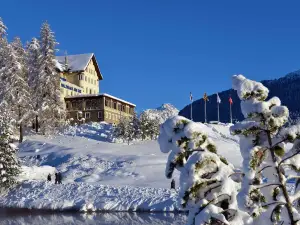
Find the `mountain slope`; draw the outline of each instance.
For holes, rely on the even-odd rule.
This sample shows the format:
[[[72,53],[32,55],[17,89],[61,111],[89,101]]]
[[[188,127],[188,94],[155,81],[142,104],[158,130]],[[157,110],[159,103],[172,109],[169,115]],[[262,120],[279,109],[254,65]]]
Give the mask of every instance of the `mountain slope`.
[[[147,114],[151,119],[155,119],[159,120],[160,124],[164,122],[170,117],[176,115],[178,115],[179,111],[179,110],[172,105],[167,103],[168,104],[163,104],[162,106],[155,109],[150,109],[146,110],[140,114]]]
[[[278,96],[281,100],[282,104],[288,107],[290,111],[290,115],[292,119],[296,119],[300,113],[300,70],[292,72],[281,78],[272,80],[265,80],[261,82],[270,90],[269,97]],[[233,89],[231,89],[218,93],[222,101],[220,105],[220,122],[230,122],[229,107],[229,103],[228,99],[230,95],[233,100],[232,110],[233,120],[237,120],[239,121],[243,119],[243,116],[240,109],[240,101],[236,93]],[[208,96],[210,101],[207,104],[207,121],[213,121],[217,120],[217,113],[216,94]],[[204,121],[204,103],[203,99],[199,99],[193,102],[193,117],[194,121]],[[186,105],[178,114],[190,118],[190,105]]]

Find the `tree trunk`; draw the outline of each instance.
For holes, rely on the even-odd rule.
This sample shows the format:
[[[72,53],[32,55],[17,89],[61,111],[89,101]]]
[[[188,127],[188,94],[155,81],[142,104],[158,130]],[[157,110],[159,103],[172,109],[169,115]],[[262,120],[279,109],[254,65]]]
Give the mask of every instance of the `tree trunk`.
[[[272,143],[270,131],[267,132],[268,141],[270,148],[270,150],[273,162],[275,163],[273,164],[278,166],[275,167],[278,175],[279,181],[281,185],[279,186],[282,190],[283,193],[286,201],[286,206],[288,213],[290,219],[291,225],[296,225],[296,221],[294,219],[293,215],[292,204],[289,197],[289,194],[284,183],[285,178],[284,177],[284,176],[280,170],[280,169],[277,162],[275,154],[273,149],[272,148]]]
[[[39,127],[38,120],[38,115],[36,115],[35,122],[35,130],[37,134],[38,132],[38,125]]]
[[[23,131],[22,122],[20,122],[19,126],[19,142],[20,144],[23,140]],[[21,108],[19,104],[18,109],[18,116],[19,122],[21,118],[22,113],[21,115]]]
[[[19,128],[20,135],[19,139],[19,143],[22,143],[23,141],[23,125],[24,124],[20,123]]]

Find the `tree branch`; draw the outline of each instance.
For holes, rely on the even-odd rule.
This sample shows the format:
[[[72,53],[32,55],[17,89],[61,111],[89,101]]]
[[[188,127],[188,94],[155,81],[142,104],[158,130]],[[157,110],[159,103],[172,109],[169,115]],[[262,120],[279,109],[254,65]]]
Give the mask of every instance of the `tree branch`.
[[[271,183],[273,184],[269,184],[258,187],[256,188],[260,189],[270,186],[281,186],[281,184],[279,183],[275,184],[277,183]]]
[[[273,166],[269,165],[262,168],[262,169],[257,172],[258,173],[260,173],[265,169]]]
[[[272,202],[264,205],[261,206],[264,207],[265,207],[276,204],[286,205],[288,203],[277,201],[276,202]]]
[[[273,148],[279,144],[288,140],[289,139],[285,138],[280,141],[274,144],[271,148]]]
[[[276,207],[277,207],[281,205],[285,205],[286,206],[285,202],[284,204],[282,203],[278,203],[278,205],[273,208],[275,209],[273,209],[271,214],[270,217],[271,222],[275,222],[274,218],[273,220],[273,215],[275,211]]]
[[[241,174],[244,175],[244,173],[242,172],[235,172],[231,174],[228,176],[228,178],[232,176],[237,174]]]
[[[291,158],[300,153],[300,150],[297,151],[297,152],[286,158],[280,161],[281,162],[277,165],[279,166],[285,161]]]

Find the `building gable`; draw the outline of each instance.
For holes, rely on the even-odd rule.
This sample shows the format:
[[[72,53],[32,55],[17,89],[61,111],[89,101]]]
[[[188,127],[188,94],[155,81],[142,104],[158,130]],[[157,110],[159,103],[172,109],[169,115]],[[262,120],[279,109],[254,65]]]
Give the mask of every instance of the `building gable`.
[[[91,61],[92,61],[95,67],[95,70],[97,74],[98,78],[98,80],[103,80],[103,76],[102,75],[94,54],[92,53],[90,53],[86,54],[73,55],[61,56],[57,56],[56,58],[57,62],[56,65],[59,71],[64,71],[66,66],[65,65],[67,61],[67,68],[71,73],[74,72],[84,72]]]

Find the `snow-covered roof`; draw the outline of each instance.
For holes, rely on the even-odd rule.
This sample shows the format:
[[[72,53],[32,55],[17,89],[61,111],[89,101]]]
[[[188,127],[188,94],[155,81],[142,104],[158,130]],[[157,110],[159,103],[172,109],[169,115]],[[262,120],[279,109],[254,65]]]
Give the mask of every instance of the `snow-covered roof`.
[[[102,80],[103,78],[98,66],[97,62],[93,53],[87,53],[87,54],[67,55],[68,67],[70,70],[70,72],[77,72],[86,70],[86,68],[91,59],[94,59],[94,63],[96,64],[96,71],[97,69],[99,79]],[[59,70],[62,71],[64,70],[65,60],[66,56],[56,56],[56,61],[57,59],[56,65]]]
[[[113,96],[106,93],[102,93],[104,94],[100,94],[101,96],[108,97],[114,99],[118,101],[120,101],[129,105],[136,106],[135,104],[128,102],[119,98]]]
[[[80,98],[89,97],[99,97],[97,96],[101,97],[100,96],[104,97],[108,97],[113,99],[124,103],[135,107],[136,105],[134,104],[119,98],[113,96],[105,93],[101,94],[84,94],[73,96],[69,96],[64,98],[67,99]]]

